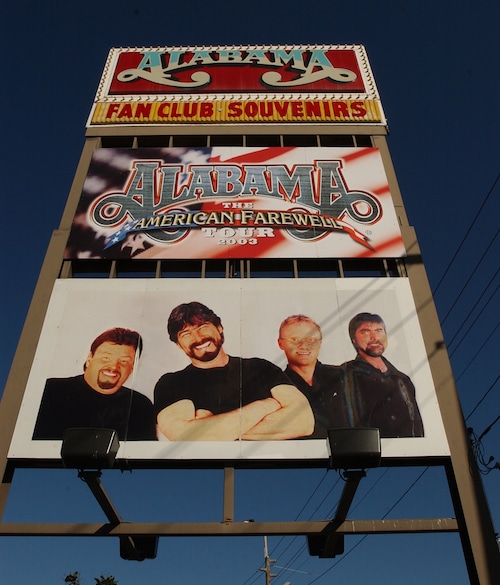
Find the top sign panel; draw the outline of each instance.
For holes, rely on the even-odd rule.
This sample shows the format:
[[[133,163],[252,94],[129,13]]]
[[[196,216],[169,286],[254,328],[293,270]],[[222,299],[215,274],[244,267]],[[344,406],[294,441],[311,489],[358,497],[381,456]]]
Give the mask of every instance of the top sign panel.
[[[304,91],[345,93],[367,93],[358,54],[354,48],[324,47],[296,47],[292,48],[264,47],[227,48],[215,47],[209,48],[122,50],[117,54],[109,88],[108,95],[155,95],[167,93],[182,94],[189,93],[217,93],[242,92],[257,93],[273,91],[280,92],[297,92]]]
[[[364,48],[358,45],[300,46],[176,47],[136,48],[114,48],[110,52],[96,97],[89,124],[200,122],[286,121],[384,122],[379,98]],[[184,104],[189,102],[214,103],[213,109],[173,107],[173,104]],[[109,107],[112,103],[130,106],[125,108]],[[297,102],[294,107],[285,105],[287,101]],[[345,103],[345,107],[334,106],[335,102]],[[146,104],[156,104],[156,108],[146,107]]]

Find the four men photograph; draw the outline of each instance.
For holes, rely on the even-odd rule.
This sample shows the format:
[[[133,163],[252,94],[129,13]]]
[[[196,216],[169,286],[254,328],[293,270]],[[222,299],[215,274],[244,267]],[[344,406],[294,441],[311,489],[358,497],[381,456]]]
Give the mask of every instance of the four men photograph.
[[[264,441],[298,439],[325,439],[330,428],[379,427],[381,438],[424,437],[424,429],[413,383],[409,376],[398,370],[384,355],[388,345],[388,335],[384,321],[379,315],[365,312],[356,314],[349,322],[348,335],[356,353],[355,358],[339,364],[328,364],[320,361],[323,339],[322,327],[313,319],[303,314],[290,315],[281,322],[276,343],[286,359],[284,369],[262,357],[243,357],[227,354],[224,345],[224,328],[220,317],[209,307],[197,300],[177,305],[171,311],[166,324],[169,339],[190,362],[185,368],[172,372],[165,363],[165,372],[156,382],[152,399],[124,385],[133,373],[143,348],[143,341],[139,332],[119,327],[106,330],[93,341],[81,374],[71,377],[47,379],[33,433],[33,440],[60,440],[66,428],[91,427],[116,429],[120,440],[217,441]],[[341,343],[347,332],[334,331],[334,343]]]

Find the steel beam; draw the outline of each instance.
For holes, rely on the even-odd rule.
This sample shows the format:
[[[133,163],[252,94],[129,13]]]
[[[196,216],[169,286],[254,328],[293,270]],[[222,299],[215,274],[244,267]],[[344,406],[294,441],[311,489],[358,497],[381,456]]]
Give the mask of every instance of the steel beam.
[[[133,523],[123,522],[119,524],[90,523],[0,523],[0,536],[215,536],[314,535],[326,530],[331,525],[331,521],[299,521],[297,522],[242,522],[220,523],[216,522],[200,523]],[[340,534],[366,534],[458,532],[458,522],[452,518],[430,518],[424,519],[365,520],[344,520],[335,531]]]

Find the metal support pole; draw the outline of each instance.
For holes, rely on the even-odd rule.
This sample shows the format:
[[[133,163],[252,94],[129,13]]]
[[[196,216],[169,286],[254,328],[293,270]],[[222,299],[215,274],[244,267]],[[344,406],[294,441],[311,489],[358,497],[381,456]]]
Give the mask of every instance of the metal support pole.
[[[228,522],[234,522],[234,467],[224,467],[224,487],[223,514],[224,516],[223,521],[227,523]]]

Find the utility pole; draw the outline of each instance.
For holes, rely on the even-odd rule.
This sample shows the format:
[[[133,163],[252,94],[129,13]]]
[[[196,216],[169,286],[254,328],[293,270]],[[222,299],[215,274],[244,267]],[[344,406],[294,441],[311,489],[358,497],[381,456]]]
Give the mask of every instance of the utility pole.
[[[277,561],[270,559],[268,552],[267,536],[264,536],[264,553],[265,567],[258,570],[265,572],[266,578],[266,585],[271,585],[271,578],[277,576],[277,574],[271,574],[271,564]]]

